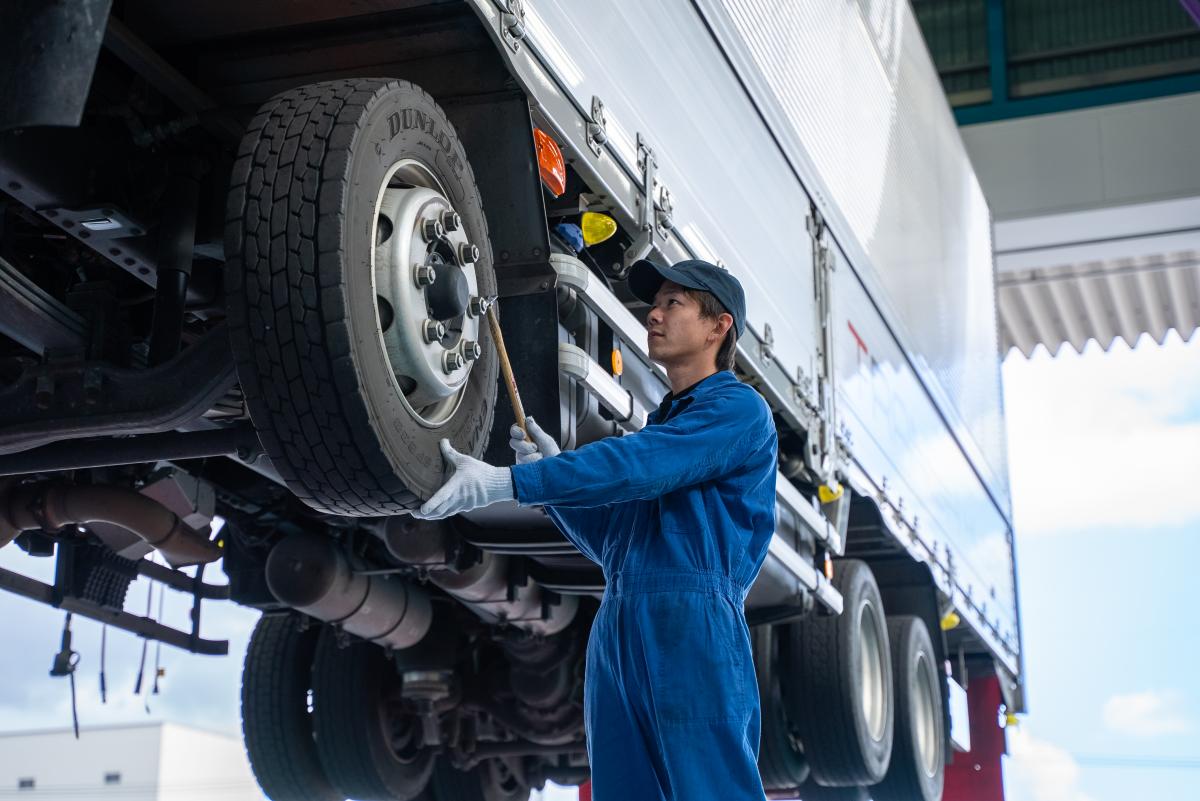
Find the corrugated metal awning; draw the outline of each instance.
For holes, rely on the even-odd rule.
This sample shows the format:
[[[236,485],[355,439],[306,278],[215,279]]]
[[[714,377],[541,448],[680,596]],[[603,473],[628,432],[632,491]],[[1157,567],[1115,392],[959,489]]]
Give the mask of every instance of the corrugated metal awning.
[[[1143,332],[1161,344],[1172,328],[1186,341],[1200,325],[1200,251],[1190,250],[1166,254],[1092,262],[1041,269],[1001,271],[996,277],[1003,354],[1015,347],[1028,358],[1040,343],[1054,355],[1067,343],[1080,353],[1088,339],[1095,339],[1106,351],[1118,337],[1132,346]]]

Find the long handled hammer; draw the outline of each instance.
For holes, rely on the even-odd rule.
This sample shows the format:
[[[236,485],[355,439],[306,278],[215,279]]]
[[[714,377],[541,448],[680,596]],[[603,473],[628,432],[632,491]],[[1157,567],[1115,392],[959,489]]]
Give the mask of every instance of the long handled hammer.
[[[501,368],[510,399],[515,415],[517,424],[525,434],[526,441],[531,441],[526,425],[526,419],[519,393],[496,312],[496,297],[491,297],[487,305],[486,313],[499,356]]]

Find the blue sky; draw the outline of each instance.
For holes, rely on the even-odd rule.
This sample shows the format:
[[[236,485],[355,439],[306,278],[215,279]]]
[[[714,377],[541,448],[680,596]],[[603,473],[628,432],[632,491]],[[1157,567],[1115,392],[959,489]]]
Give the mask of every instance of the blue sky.
[[[1006,359],[1004,370],[1029,707],[1018,731],[1010,733],[1011,756],[1006,767],[1009,801],[1101,801],[1200,798],[1200,638],[1197,633],[1200,605],[1196,569],[1200,556],[1200,335],[1185,344],[1173,332],[1164,347],[1144,338],[1134,350],[1118,342],[1107,355],[1091,342],[1082,356],[1066,348],[1055,360],[1040,351],[1028,362],[1017,353]],[[1191,768],[1164,768],[1171,759],[1191,763]]]
[[[1200,334],[1188,345],[1172,334],[1164,347],[1145,340],[1134,350],[1119,343],[1107,354],[1091,343],[1081,357],[1068,349],[1053,359],[1041,351],[1031,360],[1009,356],[1004,371],[1030,711],[1010,738],[1011,755],[1005,767],[1009,801],[1125,801],[1129,799],[1200,799],[1200,768],[1112,767],[1113,762],[1180,760],[1200,765],[1200,591],[1200,485]],[[6,730],[65,726],[70,724],[67,684],[46,675],[61,629],[61,613],[0,593],[0,727]],[[149,699],[150,717],[238,733],[238,682],[245,641],[257,615],[230,605],[206,605],[204,634],[232,640],[229,658],[196,657],[164,647],[162,693]],[[109,704],[100,706],[97,688],[99,626],[79,620],[74,644],[83,656],[79,671],[80,715],[84,725],[146,720],[145,699],[131,695],[141,643],[130,635],[110,631],[108,662]],[[0,564],[49,580],[53,563],[33,561],[12,547],[0,551]],[[167,593],[166,620],[186,626],[187,603],[181,594]],[[144,609],[146,586],[138,582],[130,590],[128,609]]]

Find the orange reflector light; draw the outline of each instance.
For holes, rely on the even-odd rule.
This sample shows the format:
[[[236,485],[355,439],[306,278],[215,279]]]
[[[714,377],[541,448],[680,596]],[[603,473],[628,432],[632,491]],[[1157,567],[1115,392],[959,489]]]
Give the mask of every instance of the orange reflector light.
[[[824,574],[827,580],[833,581],[833,563],[831,557],[826,551],[824,561]]]
[[[613,349],[611,358],[612,370],[612,374],[616,376],[622,375],[623,371],[623,358],[621,353],[619,350]]]
[[[543,183],[554,197],[559,197],[566,191],[566,173],[563,155],[557,143],[541,130],[535,128],[534,133],[540,176]]]

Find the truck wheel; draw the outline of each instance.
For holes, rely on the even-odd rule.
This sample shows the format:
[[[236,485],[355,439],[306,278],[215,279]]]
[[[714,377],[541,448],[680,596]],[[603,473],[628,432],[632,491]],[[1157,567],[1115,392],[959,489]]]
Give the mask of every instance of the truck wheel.
[[[778,675],[779,641],[779,626],[761,625],[753,630],[753,648],[762,717],[758,766],[764,787],[767,791],[791,791],[802,785],[809,774],[808,765],[790,728],[781,699]]]
[[[798,731],[814,780],[824,786],[839,787],[874,784],[882,779],[887,769],[892,746],[894,709],[892,674],[886,623],[879,591],[869,566],[858,560],[838,561],[833,583],[843,597],[844,611],[838,616],[815,615],[789,627],[784,660],[788,670],[782,685],[785,706]]]
[[[242,672],[241,709],[244,740],[252,770],[263,792],[273,801],[340,801],[343,797],[334,790],[318,763],[308,703],[311,686],[311,669],[319,628],[300,630],[294,615],[263,615],[251,635]]]
[[[942,797],[945,761],[942,704],[940,685],[932,643],[925,623],[917,617],[898,616],[889,618],[887,624],[891,650],[896,702],[895,734],[890,765],[882,782],[871,789],[874,801],[937,801]]]
[[[458,136],[433,98],[408,82],[379,79],[355,79],[318,83],[285,92],[266,102],[249,126],[232,173],[227,215],[225,283],[232,349],[250,415],[274,467],[297,496],[318,511],[347,516],[388,516],[413,508],[442,484],[444,468],[437,442],[445,436],[460,452],[481,455],[490,431],[497,386],[498,359],[476,299],[496,294],[487,227],[478,190]]]
[[[447,761],[440,758],[435,766],[431,785],[433,797],[441,801],[528,801],[532,789],[520,781],[503,759],[489,759],[469,771],[460,771]]]
[[[346,647],[339,647],[335,630],[327,626],[320,638],[313,667],[314,705],[313,717],[317,754],[327,776],[342,798],[352,798],[358,801],[406,801],[429,798],[425,791],[433,769],[434,753],[422,745],[420,719],[405,710],[399,694],[401,680],[380,647],[366,642],[356,642]]]

